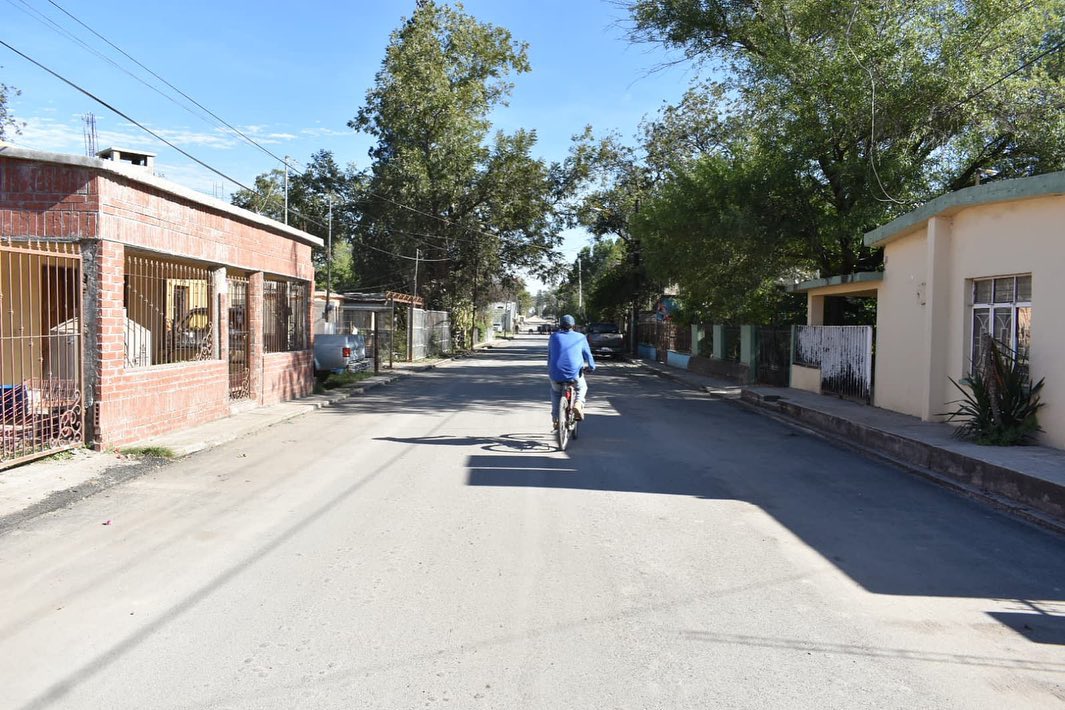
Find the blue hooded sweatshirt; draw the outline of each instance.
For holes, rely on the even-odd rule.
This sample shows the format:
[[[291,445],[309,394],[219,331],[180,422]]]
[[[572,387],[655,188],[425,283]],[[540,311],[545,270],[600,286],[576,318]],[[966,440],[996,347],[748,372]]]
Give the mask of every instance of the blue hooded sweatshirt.
[[[550,337],[548,347],[548,370],[549,378],[555,382],[559,382],[576,379],[585,363],[594,371],[596,366],[585,335],[575,330],[560,330],[553,333]]]

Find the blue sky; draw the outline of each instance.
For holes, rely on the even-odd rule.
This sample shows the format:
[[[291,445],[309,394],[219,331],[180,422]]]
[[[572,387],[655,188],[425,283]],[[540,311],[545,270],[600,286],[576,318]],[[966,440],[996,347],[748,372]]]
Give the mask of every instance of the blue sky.
[[[217,125],[136,81],[109,60],[172,96],[170,90],[68,16],[64,10],[278,156],[306,160],[316,149],[331,149],[339,161],[366,167],[370,139],[345,127],[361,105],[379,67],[391,31],[414,9],[413,0],[290,3],[233,1],[163,3],[105,0],[89,3],[66,0],[3,0],[0,4],[0,39],[93,93],[223,173],[247,185],[259,174],[281,165],[278,161]],[[669,57],[656,48],[630,45],[624,35],[625,11],[611,0],[543,0],[536,2],[469,0],[464,9],[478,19],[508,28],[517,40],[528,42],[532,72],[517,76],[510,104],[493,115],[495,127],[509,132],[519,127],[537,130],[540,156],[553,161],[565,156],[571,136],[590,123],[599,134],[614,131],[632,137],[641,119],[680,97],[693,75],[685,64],[655,71]],[[171,180],[208,194],[221,192],[226,199],[235,186],[188,159],[1,45],[0,81],[23,91],[8,106],[27,126],[11,141],[26,148],[84,154],[82,113],[96,114],[99,147],[140,148],[158,153],[157,170]],[[586,234],[568,233],[564,252],[570,257],[587,242]],[[107,58],[87,51],[79,40]]]

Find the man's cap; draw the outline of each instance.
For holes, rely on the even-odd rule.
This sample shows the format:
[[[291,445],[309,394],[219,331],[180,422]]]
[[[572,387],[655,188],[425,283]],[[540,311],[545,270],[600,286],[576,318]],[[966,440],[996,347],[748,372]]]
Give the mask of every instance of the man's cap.
[[[575,326],[575,320],[573,316],[568,314],[562,316],[560,320],[561,326],[571,328]]]

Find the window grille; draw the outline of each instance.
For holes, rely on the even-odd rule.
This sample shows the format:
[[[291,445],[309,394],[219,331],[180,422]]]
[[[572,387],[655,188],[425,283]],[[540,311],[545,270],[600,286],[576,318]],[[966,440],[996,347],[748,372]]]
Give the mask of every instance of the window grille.
[[[205,266],[128,253],[125,260],[124,295],[124,331],[125,365],[128,369],[214,358],[214,320],[211,305],[211,271]]]
[[[1027,360],[1029,353],[1031,334],[1031,294],[1032,282],[1030,274],[1024,275],[979,279],[972,281],[972,310],[970,352],[970,368],[975,363],[984,362],[985,334],[990,336]]]
[[[295,282],[272,280],[265,280],[264,285],[263,319],[264,337],[264,348],[267,353],[299,351],[308,349],[308,336],[309,290],[307,282]]]

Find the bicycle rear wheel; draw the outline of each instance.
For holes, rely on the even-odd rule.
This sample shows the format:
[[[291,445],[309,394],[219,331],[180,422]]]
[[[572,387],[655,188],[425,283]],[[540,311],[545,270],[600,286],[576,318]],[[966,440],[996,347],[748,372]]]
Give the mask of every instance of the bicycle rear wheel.
[[[560,399],[559,419],[559,423],[557,431],[559,450],[564,451],[568,442],[569,436],[569,421],[571,414],[568,399],[564,396]]]

